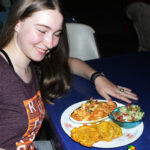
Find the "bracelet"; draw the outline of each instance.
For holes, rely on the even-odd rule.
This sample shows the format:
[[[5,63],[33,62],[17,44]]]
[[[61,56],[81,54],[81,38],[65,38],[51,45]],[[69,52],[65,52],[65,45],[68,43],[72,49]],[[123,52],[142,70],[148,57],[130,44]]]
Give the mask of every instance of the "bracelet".
[[[94,84],[95,80],[98,76],[105,76],[103,72],[99,72],[97,71],[95,72],[91,75],[90,82]]]

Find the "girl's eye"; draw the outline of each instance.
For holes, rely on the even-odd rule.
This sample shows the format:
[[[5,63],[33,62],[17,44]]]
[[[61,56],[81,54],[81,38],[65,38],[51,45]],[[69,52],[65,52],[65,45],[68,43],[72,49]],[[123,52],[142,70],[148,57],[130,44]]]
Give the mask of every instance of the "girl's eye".
[[[43,30],[38,30],[39,32],[45,34],[47,32]]]
[[[58,32],[60,33],[55,33],[56,38],[57,37],[60,37],[62,33],[63,32]]]

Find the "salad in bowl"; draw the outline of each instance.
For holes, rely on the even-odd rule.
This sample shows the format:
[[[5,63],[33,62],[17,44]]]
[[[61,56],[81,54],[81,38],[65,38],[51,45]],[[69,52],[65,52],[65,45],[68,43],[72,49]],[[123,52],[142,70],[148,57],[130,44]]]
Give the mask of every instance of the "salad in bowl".
[[[137,105],[135,105],[131,104],[133,105],[122,106],[117,108],[110,114],[110,118],[116,123],[122,127],[127,128],[131,128],[136,126],[140,124],[142,121],[145,114],[141,109],[141,107]]]

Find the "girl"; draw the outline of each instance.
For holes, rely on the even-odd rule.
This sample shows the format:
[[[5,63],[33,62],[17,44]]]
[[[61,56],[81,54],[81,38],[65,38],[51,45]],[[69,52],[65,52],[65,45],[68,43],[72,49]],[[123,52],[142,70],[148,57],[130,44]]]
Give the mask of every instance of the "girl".
[[[92,78],[98,92],[106,99],[111,99],[110,95],[125,101],[130,102],[128,98],[138,99],[136,95],[132,93],[130,89],[125,88],[116,86],[105,77],[100,74],[83,62],[77,59],[72,58],[68,58],[68,51],[65,27],[62,14],[59,5],[58,0],[17,0],[12,7],[7,20],[0,37],[0,45],[1,49],[0,56],[0,113],[0,148],[11,150],[17,149],[18,150],[34,150],[34,139],[40,128],[45,115],[45,110],[43,102],[47,99],[51,101],[56,98],[62,97],[67,92],[70,87],[71,81],[71,72],[88,79],[92,76]]]

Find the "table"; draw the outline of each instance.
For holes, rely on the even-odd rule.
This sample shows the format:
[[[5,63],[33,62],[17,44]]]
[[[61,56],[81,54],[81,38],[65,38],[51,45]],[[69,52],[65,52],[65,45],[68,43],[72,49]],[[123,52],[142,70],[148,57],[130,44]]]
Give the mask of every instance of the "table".
[[[88,64],[94,68],[99,71],[103,71],[108,78],[117,85],[121,85],[132,89],[134,92],[138,94],[139,98],[139,102],[132,102],[141,106],[145,113],[144,126],[144,130],[142,136],[137,140],[131,144],[139,150],[146,150],[150,149],[150,128],[149,130],[150,122],[150,52],[143,52],[141,53],[133,53],[125,55],[119,56],[115,56],[108,58],[98,59],[87,61]],[[56,146],[56,150],[100,150],[98,149],[104,150],[106,148],[94,148],[96,147],[89,148],[82,146],[71,139],[63,130],[61,126],[60,121],[61,116],[65,109],[66,109],[71,105],[80,101],[87,100],[92,96],[98,99],[103,99],[96,91],[94,86],[89,81],[78,76],[73,75],[73,79],[72,86],[70,90],[66,96],[58,100],[55,100],[55,105],[46,104],[47,112],[48,110],[49,122],[51,127],[53,131],[54,139]],[[128,145],[112,149],[116,150],[126,150]],[[122,102],[122,101],[112,98],[118,102]]]

